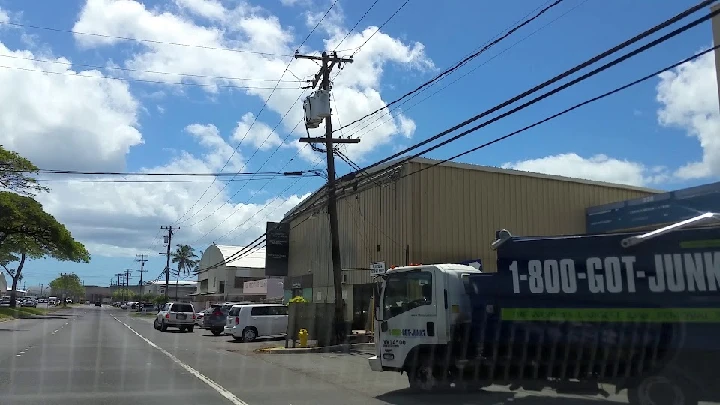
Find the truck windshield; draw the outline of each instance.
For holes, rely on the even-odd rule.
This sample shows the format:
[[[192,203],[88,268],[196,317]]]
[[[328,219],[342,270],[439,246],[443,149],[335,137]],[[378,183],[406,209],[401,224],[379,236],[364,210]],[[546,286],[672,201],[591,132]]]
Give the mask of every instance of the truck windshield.
[[[386,279],[383,301],[383,319],[388,319],[420,306],[432,304],[432,273],[420,271],[411,271],[392,274]]]

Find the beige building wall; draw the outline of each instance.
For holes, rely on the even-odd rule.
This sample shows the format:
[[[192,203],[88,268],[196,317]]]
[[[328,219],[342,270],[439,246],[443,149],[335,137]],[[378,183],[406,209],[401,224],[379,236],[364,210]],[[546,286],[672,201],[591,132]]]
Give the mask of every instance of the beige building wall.
[[[383,261],[388,265],[405,265],[407,248],[410,263],[441,263],[481,258],[486,271],[495,271],[495,254],[490,248],[496,230],[505,228],[515,235],[557,235],[585,233],[585,208],[592,206],[645,196],[660,191],[465,164],[446,163],[380,186],[374,186],[338,201],[341,252],[345,285],[370,283],[369,267],[372,262]],[[313,274],[313,300],[332,302],[332,278],[328,216],[325,206],[291,220],[289,277]],[[400,176],[426,167],[435,161],[427,159],[416,159],[403,167]],[[352,301],[351,288],[345,294],[347,303]]]
[[[720,45],[720,14],[712,17],[712,26],[713,40],[714,46]],[[716,74],[718,86],[718,96],[720,101],[720,49],[716,49],[714,52],[715,56],[715,62]],[[720,8],[720,4],[717,4],[713,6],[710,9],[714,11]]]

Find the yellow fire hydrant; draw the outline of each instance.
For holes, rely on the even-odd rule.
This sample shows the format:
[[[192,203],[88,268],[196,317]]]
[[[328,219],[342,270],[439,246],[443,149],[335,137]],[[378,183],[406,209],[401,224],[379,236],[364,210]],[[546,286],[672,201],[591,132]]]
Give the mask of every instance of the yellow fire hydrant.
[[[298,337],[300,345],[300,347],[305,347],[307,346],[308,338],[308,332],[305,328],[301,328],[298,333]]]

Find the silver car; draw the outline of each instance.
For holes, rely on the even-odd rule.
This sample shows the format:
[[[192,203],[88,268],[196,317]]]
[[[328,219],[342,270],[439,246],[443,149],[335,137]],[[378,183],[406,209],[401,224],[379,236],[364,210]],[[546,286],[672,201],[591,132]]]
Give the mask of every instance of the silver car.
[[[175,303],[171,302],[165,304],[163,308],[158,313],[154,322],[154,328],[161,331],[166,331],[168,327],[178,327],[182,332],[186,331],[193,332],[195,321],[195,312],[192,304],[186,303]]]

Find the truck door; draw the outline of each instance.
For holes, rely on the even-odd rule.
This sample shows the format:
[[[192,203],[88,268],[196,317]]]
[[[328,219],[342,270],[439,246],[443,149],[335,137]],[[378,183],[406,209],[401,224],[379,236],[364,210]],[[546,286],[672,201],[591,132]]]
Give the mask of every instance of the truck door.
[[[421,268],[416,270],[404,271],[389,274],[386,279],[381,299],[380,312],[381,310],[379,340],[380,348],[379,353],[383,366],[401,368],[408,353],[416,346],[437,344],[438,336],[438,327],[444,326],[437,319],[438,304],[443,298],[437,296],[435,287],[439,281],[436,273],[433,268]]]

